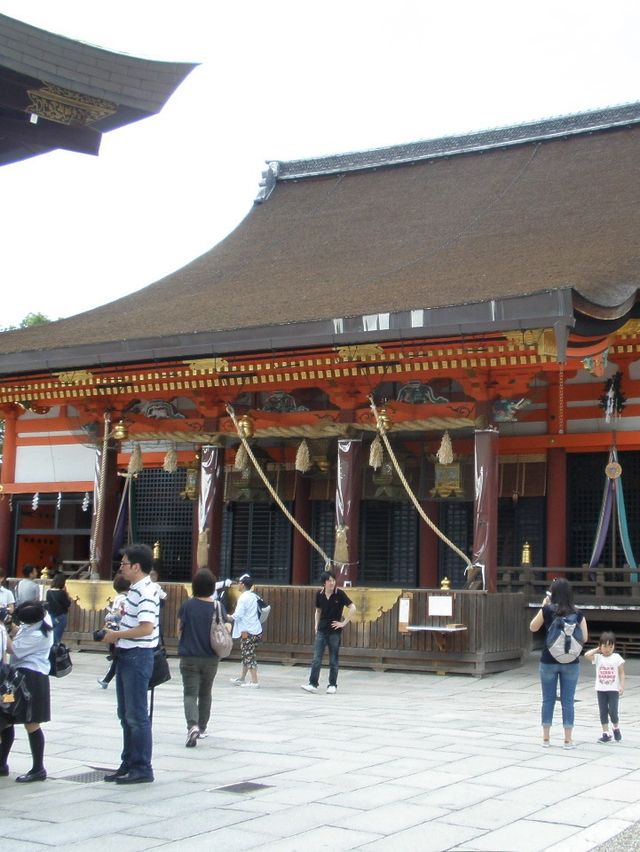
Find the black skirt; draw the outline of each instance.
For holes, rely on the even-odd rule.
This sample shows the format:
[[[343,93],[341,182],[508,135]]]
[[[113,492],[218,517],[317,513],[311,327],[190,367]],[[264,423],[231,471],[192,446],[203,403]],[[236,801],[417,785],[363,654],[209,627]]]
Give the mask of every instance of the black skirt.
[[[49,676],[34,671],[30,669],[19,667],[19,671],[25,674],[26,684],[31,694],[31,719],[26,719],[26,707],[23,713],[18,713],[14,719],[14,723],[23,723],[27,722],[38,723],[49,722],[51,717],[50,708],[50,689]]]

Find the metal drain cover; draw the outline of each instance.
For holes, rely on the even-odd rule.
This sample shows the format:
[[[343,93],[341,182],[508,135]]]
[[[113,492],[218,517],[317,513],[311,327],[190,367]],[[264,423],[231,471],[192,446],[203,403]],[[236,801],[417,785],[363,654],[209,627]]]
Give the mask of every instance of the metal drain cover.
[[[55,780],[60,780],[81,783],[91,783],[103,780],[105,775],[112,770],[95,769],[66,776],[57,776]]]
[[[263,784],[255,782],[241,782],[225,786],[216,789],[234,793],[246,793],[268,788],[272,786],[272,785]]]

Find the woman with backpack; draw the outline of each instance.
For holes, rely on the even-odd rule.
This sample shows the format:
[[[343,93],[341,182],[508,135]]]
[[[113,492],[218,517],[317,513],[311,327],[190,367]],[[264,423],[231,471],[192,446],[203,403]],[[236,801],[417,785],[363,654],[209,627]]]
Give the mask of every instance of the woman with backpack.
[[[543,746],[548,748],[558,683],[559,683],[564,733],[564,749],[575,749],[572,737],[574,722],[574,698],[580,671],[579,658],[582,647],[588,638],[588,628],[585,616],[574,607],[572,588],[565,578],[557,578],[551,584],[550,591],[543,601],[542,606],[530,623],[530,632],[537,632],[543,625],[547,634],[541,657],[539,669],[542,693],[542,705],[541,716],[543,732]]]

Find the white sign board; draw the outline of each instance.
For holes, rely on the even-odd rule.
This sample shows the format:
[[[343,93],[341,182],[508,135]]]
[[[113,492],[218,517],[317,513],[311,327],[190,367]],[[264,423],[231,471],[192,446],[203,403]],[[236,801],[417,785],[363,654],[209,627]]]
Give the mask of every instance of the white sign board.
[[[428,613],[430,617],[437,616],[451,617],[453,609],[453,600],[451,596],[441,595],[428,595]]]

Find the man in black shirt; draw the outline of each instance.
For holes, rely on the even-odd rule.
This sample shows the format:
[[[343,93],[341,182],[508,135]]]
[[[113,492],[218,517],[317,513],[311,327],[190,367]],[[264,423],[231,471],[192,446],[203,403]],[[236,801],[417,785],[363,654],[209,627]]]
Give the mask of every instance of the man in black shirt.
[[[326,571],[320,576],[324,588],[316,594],[315,625],[316,635],[313,661],[309,677],[309,683],[302,686],[302,689],[308,692],[318,692],[319,676],[325,647],[329,646],[329,682],[327,693],[332,694],[336,693],[339,664],[339,652],[342,630],[352,618],[356,611],[356,607],[341,588],[336,588],[336,578],[332,572]],[[343,620],[343,608],[347,606],[347,613]]]

